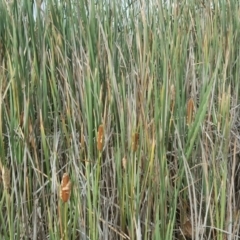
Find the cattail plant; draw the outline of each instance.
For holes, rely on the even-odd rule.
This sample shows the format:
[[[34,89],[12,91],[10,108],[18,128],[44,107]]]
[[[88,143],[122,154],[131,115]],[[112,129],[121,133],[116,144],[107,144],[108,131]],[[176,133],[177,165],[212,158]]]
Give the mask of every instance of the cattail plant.
[[[4,167],[2,167],[2,177],[3,185],[5,193],[6,200],[7,214],[8,212],[7,218],[7,222],[10,230],[12,226],[11,217],[10,217],[12,213],[11,210],[12,207],[11,202],[11,198],[9,192],[11,179],[10,178],[10,170],[8,168]],[[11,231],[10,232],[10,239],[13,239],[13,235]]]
[[[192,239],[193,235],[192,237],[192,225],[190,220],[188,218],[183,224],[182,229],[182,233],[184,237]]]
[[[60,193],[60,197],[64,203],[68,201],[70,197],[71,193],[71,183],[68,173],[64,173],[62,179]]]
[[[8,169],[5,167],[2,168],[2,173],[3,185],[5,190],[8,191],[10,187],[10,173],[9,169]]]
[[[98,151],[102,151],[103,150],[104,142],[104,128],[103,124],[101,124],[98,129],[97,140],[97,147]]]
[[[188,126],[192,123],[193,119],[194,107],[194,102],[192,98],[191,97],[188,101],[187,106],[187,117],[186,115],[187,120],[187,124]]]
[[[139,134],[137,132],[133,134],[132,139],[132,148],[133,152],[136,152],[138,145],[139,138]]]
[[[68,173],[64,173],[62,178],[60,192],[60,197],[63,203],[67,203],[70,198],[71,192],[71,183],[70,178]],[[60,224],[62,239],[67,240],[68,238],[67,221],[68,217],[67,216],[67,204],[64,204],[63,213],[61,210]]]
[[[175,99],[176,95],[175,86],[172,84],[170,88],[170,95],[171,103],[170,110],[171,108],[171,113],[173,113],[173,111],[175,104]]]

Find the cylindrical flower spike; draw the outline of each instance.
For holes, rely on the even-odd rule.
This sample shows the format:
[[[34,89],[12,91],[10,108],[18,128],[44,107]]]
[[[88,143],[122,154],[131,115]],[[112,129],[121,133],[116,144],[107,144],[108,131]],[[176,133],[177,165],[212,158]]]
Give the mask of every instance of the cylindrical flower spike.
[[[101,124],[98,129],[97,140],[97,147],[98,151],[102,151],[103,150],[104,142],[104,129],[103,124]]]
[[[4,188],[7,192],[10,187],[10,171],[5,167],[3,167],[2,172],[2,176]]]
[[[192,123],[194,114],[194,102],[192,98],[191,97],[188,101],[187,106],[187,124],[188,126]]]
[[[132,139],[132,148],[133,152],[136,152],[138,145],[139,138],[139,134],[137,132],[133,134]]]
[[[71,191],[71,183],[68,173],[64,173],[62,179],[60,193],[60,197],[64,203],[68,201],[70,199]]]

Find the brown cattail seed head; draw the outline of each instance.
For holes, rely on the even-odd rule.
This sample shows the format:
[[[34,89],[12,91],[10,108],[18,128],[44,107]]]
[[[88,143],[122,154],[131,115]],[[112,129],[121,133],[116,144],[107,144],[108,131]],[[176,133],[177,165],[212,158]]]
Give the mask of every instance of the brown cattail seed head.
[[[7,190],[10,188],[10,171],[5,167],[3,167],[2,170],[2,176],[4,189]]]
[[[191,97],[188,101],[187,106],[187,125],[190,125],[191,124],[193,120],[194,106],[194,102],[192,98]]]
[[[104,129],[103,124],[101,124],[98,129],[97,140],[97,147],[98,151],[102,151],[103,150],[104,142]]]
[[[170,88],[170,95],[171,103],[170,107],[172,114],[173,112],[175,103],[175,99],[176,95],[175,86],[172,84]]]
[[[136,152],[138,145],[139,138],[139,134],[138,133],[134,133],[132,137],[132,149],[135,153]]]
[[[192,225],[190,221],[188,220],[183,224],[182,228],[182,232],[184,236],[188,238],[192,238]]]
[[[172,84],[170,88],[170,99],[173,101],[175,101],[176,91],[175,90],[175,86]]]
[[[71,193],[71,183],[68,173],[64,173],[62,179],[60,193],[60,198],[61,198],[63,202],[67,202],[69,200]]]

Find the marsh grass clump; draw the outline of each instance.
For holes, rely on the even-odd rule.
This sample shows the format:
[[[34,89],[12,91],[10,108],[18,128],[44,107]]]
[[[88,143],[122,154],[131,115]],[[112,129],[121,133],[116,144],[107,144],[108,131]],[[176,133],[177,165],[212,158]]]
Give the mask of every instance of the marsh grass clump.
[[[240,7],[238,1],[159,1],[155,0],[135,1],[82,1],[55,1],[51,0],[35,1],[24,0],[20,1],[0,1],[0,152],[1,166],[9,166],[1,169],[0,196],[0,220],[0,239],[62,239],[89,239],[93,240],[108,239],[211,239],[218,240],[239,238],[240,221],[239,210],[239,134],[239,105],[240,53],[239,49],[240,29],[239,13]],[[60,189],[58,175],[66,168],[69,174],[63,174]]]

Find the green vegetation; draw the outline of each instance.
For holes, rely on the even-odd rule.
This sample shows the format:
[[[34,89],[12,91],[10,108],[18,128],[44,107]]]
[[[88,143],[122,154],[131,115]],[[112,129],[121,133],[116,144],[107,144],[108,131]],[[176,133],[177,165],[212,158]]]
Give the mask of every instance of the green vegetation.
[[[0,195],[0,239],[83,239],[88,240],[111,239],[154,239],[158,240],[185,239],[207,239],[222,240],[239,238],[240,210],[239,135],[240,27],[240,8],[238,1],[214,0],[210,2],[197,0],[175,1],[167,6],[161,0],[131,1],[102,0],[96,1],[77,0],[61,1],[48,0],[44,12],[38,2],[34,18],[32,1],[2,0],[0,6],[0,161],[1,168]],[[65,184],[61,196],[66,198],[66,202],[60,199],[61,180],[64,173],[68,173],[72,184]],[[71,198],[67,201],[69,190],[71,185]]]

